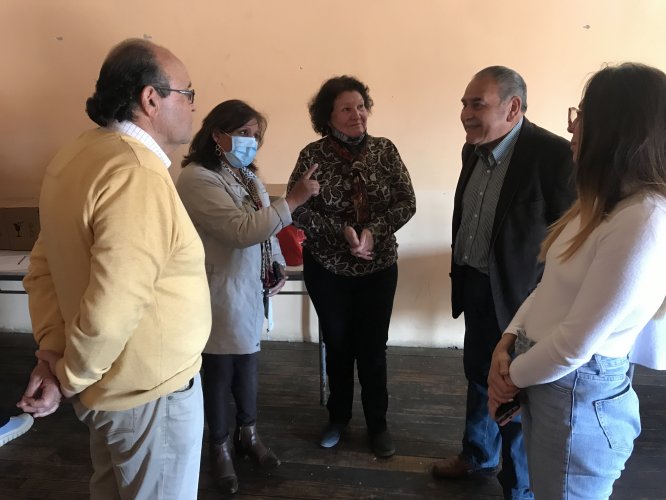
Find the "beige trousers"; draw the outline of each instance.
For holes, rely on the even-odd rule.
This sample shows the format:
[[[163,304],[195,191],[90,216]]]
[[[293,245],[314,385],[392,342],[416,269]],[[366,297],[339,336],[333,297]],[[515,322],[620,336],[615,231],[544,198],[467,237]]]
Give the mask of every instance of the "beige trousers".
[[[123,411],[98,411],[86,409],[76,400],[73,405],[78,418],[90,429],[90,452],[94,471],[90,483],[90,496],[92,500],[145,499],[155,500],[162,499],[193,500],[197,498],[203,427],[203,404],[200,378],[198,373],[187,387],[141,406]]]

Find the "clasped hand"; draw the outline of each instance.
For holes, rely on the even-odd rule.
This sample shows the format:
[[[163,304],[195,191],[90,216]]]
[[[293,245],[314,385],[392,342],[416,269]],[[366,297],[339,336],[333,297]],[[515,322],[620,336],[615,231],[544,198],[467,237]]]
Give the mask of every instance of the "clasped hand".
[[[344,229],[344,236],[350,247],[351,254],[361,259],[371,261],[374,257],[374,241],[372,233],[367,229],[363,229],[358,235],[355,229],[347,225]]]
[[[511,401],[517,396],[519,389],[511,380],[509,367],[512,360],[508,351],[499,343],[493,353],[488,378],[488,405],[489,413],[494,419],[498,407],[502,404]]]
[[[21,399],[16,405],[25,412],[33,414],[34,417],[41,417],[49,415],[55,412],[59,406],[63,395],[68,398],[75,394],[65,391],[61,391],[59,383],[55,375],[55,365],[57,361],[61,356],[53,351],[43,350],[37,350],[36,355],[38,361],[31,373],[27,386]]]

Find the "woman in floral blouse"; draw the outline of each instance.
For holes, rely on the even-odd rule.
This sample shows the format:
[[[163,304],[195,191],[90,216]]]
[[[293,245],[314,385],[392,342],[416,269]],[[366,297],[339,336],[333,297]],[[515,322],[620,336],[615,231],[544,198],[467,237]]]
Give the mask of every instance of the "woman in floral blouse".
[[[336,446],[352,414],[355,361],[357,366],[363,407],[371,447],[376,456],[389,457],[395,453],[395,446],[387,428],[386,415],[388,404],[386,352],[389,325],[397,282],[397,243],[394,234],[415,214],[415,197],[408,172],[394,144],[387,139],[367,135],[367,118],[373,104],[367,86],[353,77],[341,76],[327,80],[308,106],[313,128],[323,138],[308,145],[302,150],[290,179],[288,192],[313,165],[319,165],[312,177],[320,183],[320,193],[295,210],[292,215],[294,224],[305,231],[304,258],[304,278],[307,289],[317,312],[327,352],[326,364],[330,390],[328,402],[329,420],[322,432],[320,445],[325,448]]]

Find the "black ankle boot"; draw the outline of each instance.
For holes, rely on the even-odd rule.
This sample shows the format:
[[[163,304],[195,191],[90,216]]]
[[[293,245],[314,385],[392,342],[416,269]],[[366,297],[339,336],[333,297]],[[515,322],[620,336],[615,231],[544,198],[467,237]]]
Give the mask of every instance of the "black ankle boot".
[[[380,432],[369,434],[371,448],[374,454],[379,458],[387,458],[393,456],[395,453],[395,446],[393,440],[389,431],[386,429]]]
[[[210,443],[209,452],[211,474],[220,490],[224,493],[231,494],[236,493],[238,489],[238,481],[235,472],[231,455],[231,439],[229,435],[222,444],[218,444]]]
[[[274,453],[262,443],[257,433],[255,424],[251,425],[237,427],[234,436],[234,444],[237,454],[242,457],[250,456],[256,465],[266,470],[272,469],[280,465],[280,461]]]

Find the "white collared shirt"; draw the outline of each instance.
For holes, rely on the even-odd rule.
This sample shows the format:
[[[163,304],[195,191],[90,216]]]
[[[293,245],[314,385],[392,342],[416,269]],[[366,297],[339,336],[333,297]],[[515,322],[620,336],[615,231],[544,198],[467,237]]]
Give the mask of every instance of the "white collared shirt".
[[[139,141],[160,158],[167,168],[171,166],[171,161],[166,154],[154,139],[143,129],[132,122],[128,121],[121,121],[123,122],[114,121],[107,126],[108,129],[127,135]]]

